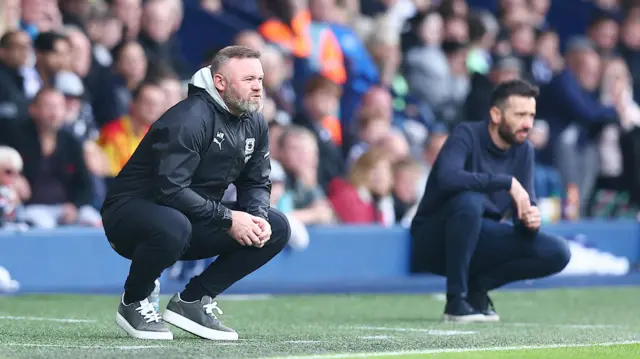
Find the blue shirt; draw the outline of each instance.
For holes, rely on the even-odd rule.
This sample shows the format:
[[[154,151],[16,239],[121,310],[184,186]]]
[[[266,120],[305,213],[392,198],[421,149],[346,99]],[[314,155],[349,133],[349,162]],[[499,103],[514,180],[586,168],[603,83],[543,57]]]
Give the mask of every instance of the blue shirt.
[[[490,137],[488,129],[488,120],[479,122],[463,123],[455,127],[441,150],[428,178],[424,195],[417,211],[416,218],[428,216],[436,212],[442,205],[446,201],[457,194],[467,191],[477,192],[486,194],[485,201],[485,217],[501,220],[508,211],[513,209],[513,202],[509,192],[513,176],[517,179],[528,192],[533,202],[535,198],[534,187],[534,151],[532,146],[528,141],[519,145],[513,145],[506,151],[497,147]]]

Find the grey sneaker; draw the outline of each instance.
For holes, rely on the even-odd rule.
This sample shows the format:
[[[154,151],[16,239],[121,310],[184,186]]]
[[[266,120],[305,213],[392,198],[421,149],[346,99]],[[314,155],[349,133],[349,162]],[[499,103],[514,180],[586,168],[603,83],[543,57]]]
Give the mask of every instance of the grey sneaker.
[[[139,339],[162,340],[173,340],[173,334],[166,325],[159,313],[155,309],[152,303],[147,299],[127,305],[124,304],[123,296],[116,315],[116,323],[132,337]]]
[[[175,294],[171,299],[168,304],[163,315],[166,322],[176,326],[186,331],[203,338],[213,340],[238,340],[238,333],[222,324],[213,312],[215,309],[219,314],[223,314],[221,310],[210,296],[204,296],[200,301],[190,302],[181,301],[179,294]]]

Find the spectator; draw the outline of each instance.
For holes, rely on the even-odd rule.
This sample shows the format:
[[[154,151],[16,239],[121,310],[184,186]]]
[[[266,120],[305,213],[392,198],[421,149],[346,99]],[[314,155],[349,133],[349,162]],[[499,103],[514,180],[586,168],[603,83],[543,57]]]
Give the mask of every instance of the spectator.
[[[21,156],[15,149],[7,146],[0,146],[0,228],[12,227],[10,224],[15,224],[19,219],[17,215],[22,204],[22,202],[30,197],[30,187],[22,175],[23,163]]]
[[[534,82],[540,85],[547,84],[552,78],[556,74],[561,71],[564,66],[564,61],[560,52],[560,41],[557,33],[552,30],[546,30],[539,32],[537,37],[535,55],[531,69]]]
[[[68,39],[64,36],[58,33],[52,32],[43,32],[38,35],[34,42],[34,47],[36,54],[36,62],[35,67],[40,84],[36,91],[41,87],[49,87],[53,86],[55,77],[57,73],[63,70],[69,70],[70,45]]]
[[[60,129],[64,120],[65,104],[63,95],[57,90],[45,87],[35,97],[29,109],[33,121],[27,121],[2,130],[0,143],[8,145],[18,150],[24,162],[24,174],[32,190],[32,194],[25,207],[25,220],[35,226],[42,228],[53,228],[60,224],[81,224],[95,226],[100,225],[100,216],[97,210],[90,206],[91,194],[91,180],[84,161],[82,145],[73,135]]]
[[[266,45],[264,40],[261,35],[257,32],[252,30],[244,30],[235,36],[234,40],[234,44],[239,46],[243,46],[257,50],[263,52]]]
[[[132,92],[140,86],[147,74],[148,68],[148,62],[144,50],[140,44],[134,41],[128,41],[121,44],[114,50],[115,54],[115,62],[113,67],[115,74],[115,92],[117,112],[122,114],[127,113],[130,101],[132,96]]]
[[[395,222],[405,227],[409,227],[414,216],[417,210],[417,206],[422,193],[424,189],[418,187],[420,183],[422,173],[420,163],[411,157],[405,157],[397,162],[394,166],[393,171],[393,193]]]
[[[377,111],[373,108],[363,107],[360,113],[357,121],[358,129],[358,141],[351,149],[348,155],[347,163],[349,167],[363,154],[369,150],[373,146],[381,144],[388,135],[391,130],[391,119],[387,114]]]
[[[342,223],[357,224],[379,224],[391,227],[395,222],[395,217],[393,201],[391,194],[393,186],[393,177],[391,163],[382,149],[371,149],[358,158],[350,170],[347,181],[338,177],[332,181],[329,187],[328,195],[338,218]]]
[[[576,213],[570,214],[571,218],[584,213],[598,174],[598,152],[595,139],[599,136],[600,131],[604,125],[619,121],[615,107],[602,105],[594,94],[600,83],[600,58],[590,43],[582,39],[573,39],[569,45],[567,56],[567,67],[552,79],[550,83],[541,90],[538,111],[539,115],[549,121],[551,138],[549,147],[540,153],[540,159],[543,164],[555,165],[561,173],[568,192],[569,207],[576,208]]]
[[[129,159],[148,130],[149,126],[152,124],[161,116],[165,109],[164,103],[166,102],[165,94],[161,88],[155,85],[147,83],[143,83],[134,93],[129,113],[116,120],[111,122],[102,128],[98,142],[107,155],[110,165],[110,176],[116,176]]]
[[[286,190],[286,174],[279,162],[272,160],[270,178],[272,185],[270,201],[271,201],[271,206],[278,209],[286,216],[290,223],[291,231],[291,237],[288,243],[289,247],[295,250],[303,250],[307,248],[309,244],[309,234],[307,229],[304,224],[292,215],[294,208],[293,194]]]
[[[627,17],[622,25],[621,32],[620,52],[629,67],[633,81],[634,98],[636,102],[640,103],[640,16],[627,16]],[[640,6],[636,8],[640,10]]]
[[[483,75],[487,74],[491,66],[492,59],[490,51],[495,43],[499,28],[499,26],[492,14],[486,11],[475,12],[470,15],[468,20],[469,32],[469,42],[470,44],[469,55],[466,62],[468,70],[471,74],[478,73]]]
[[[23,75],[23,68],[26,67],[31,48],[31,40],[25,31],[9,31],[0,38],[0,121],[9,120],[26,120],[28,116],[28,100],[25,87],[26,86],[25,79]]]
[[[344,173],[342,149],[342,127],[337,117],[339,102],[342,91],[341,87],[323,76],[317,76],[312,78],[307,82],[303,100],[304,108],[294,119],[294,123],[308,128],[315,136],[319,152],[318,183],[324,190],[332,179]]]
[[[124,39],[129,41],[137,39],[140,31],[142,12],[142,0],[107,0],[111,10],[115,15],[124,25]]]
[[[102,11],[94,7],[91,12],[87,22],[87,31],[90,38],[93,43],[93,55],[99,65],[106,69],[113,64],[113,59],[112,50],[122,41],[124,34],[124,26],[123,22],[108,10]]]
[[[6,32],[15,31],[19,30],[20,24],[20,20],[22,11],[20,1],[22,0],[4,0],[0,5],[0,36],[3,36]]]
[[[600,55],[606,57],[614,55],[619,38],[619,25],[615,17],[605,12],[597,12],[588,27],[587,32],[588,37],[593,41]]]
[[[143,47],[152,67],[153,66],[160,63],[168,63],[176,73],[183,79],[189,79],[192,75],[183,56],[176,39],[173,37],[176,27],[167,24],[175,23],[176,19],[168,0],[150,0],[145,3],[142,16],[141,31],[138,40]]]
[[[319,224],[328,224],[334,221],[333,212],[318,181],[318,147],[316,138],[310,130],[295,125],[286,129],[280,139],[280,147],[281,151],[280,160],[287,174],[286,189],[293,194],[294,202],[294,210],[291,215],[306,225]]]
[[[273,46],[265,46],[261,55],[261,59],[263,66],[264,75],[263,84],[266,96],[271,97],[275,102],[279,110],[285,113],[287,118],[285,121],[290,121],[290,116],[296,116],[296,95],[291,83],[289,64],[286,60],[284,54]]]
[[[620,123],[607,124],[602,131],[599,141],[600,171],[593,200],[590,215],[597,216],[618,217],[630,215],[635,218],[640,204],[637,200],[640,183],[636,168],[640,160],[640,153],[636,144],[640,139],[640,107],[633,99],[632,81],[629,71],[624,61],[618,57],[608,61],[604,68],[601,92],[601,100],[603,104],[615,106],[619,114]],[[626,209],[637,207],[630,213],[625,213]],[[627,165],[625,170],[625,161]]]

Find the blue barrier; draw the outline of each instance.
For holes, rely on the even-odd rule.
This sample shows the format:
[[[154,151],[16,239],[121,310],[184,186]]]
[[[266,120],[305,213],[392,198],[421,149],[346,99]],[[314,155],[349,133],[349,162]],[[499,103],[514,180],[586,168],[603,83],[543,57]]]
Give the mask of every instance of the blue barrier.
[[[311,228],[311,243],[308,249],[302,252],[283,252],[272,261],[230,288],[229,293],[281,292],[296,293],[348,291],[353,292],[372,291],[376,292],[393,291],[431,290],[442,287],[442,279],[428,276],[411,277],[408,272],[410,241],[407,231],[401,228],[383,229],[376,227],[345,227]],[[6,267],[21,284],[21,292],[54,292],[119,293],[128,271],[129,261],[118,256],[107,243],[103,231],[92,229],[64,228],[53,231],[34,230],[23,233],[0,233],[0,265]],[[557,235],[571,236],[583,233],[590,244],[619,256],[624,256],[635,262],[640,261],[640,226],[634,221],[596,221],[548,225],[546,230]],[[180,290],[186,283],[163,276],[163,287],[169,292]]]

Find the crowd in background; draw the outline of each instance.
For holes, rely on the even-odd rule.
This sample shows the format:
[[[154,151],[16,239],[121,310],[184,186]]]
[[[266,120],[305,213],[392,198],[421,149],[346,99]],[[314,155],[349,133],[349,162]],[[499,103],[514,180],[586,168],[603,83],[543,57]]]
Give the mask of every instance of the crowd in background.
[[[597,0],[586,34],[570,38],[562,52],[559,36],[547,19],[551,0],[499,0],[497,13],[471,7],[463,0],[238,0],[234,5],[243,5],[262,19],[259,27],[234,34],[232,43],[260,50],[264,69],[264,119],[269,122],[272,165],[272,204],[290,217],[295,245],[308,242],[307,226],[340,223],[357,224],[408,225],[424,190],[429,171],[453,126],[461,122],[488,120],[491,91],[499,82],[521,77],[541,87],[537,119],[529,137],[537,152],[535,190],[545,221],[591,217],[637,217],[640,204],[640,90],[635,88],[640,82],[640,1]],[[152,123],[186,95],[187,84],[194,71],[183,56],[176,33],[184,23],[182,0],[3,0],[0,14],[0,205],[4,226],[19,224],[43,228],[70,225],[101,226],[99,209],[110,179],[118,173]],[[213,22],[225,16],[225,3],[220,0],[199,0],[199,7]],[[201,58],[203,67],[218,49],[213,48]],[[233,201],[233,185],[224,196]]]

